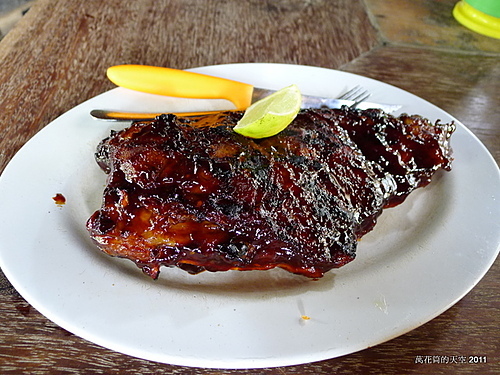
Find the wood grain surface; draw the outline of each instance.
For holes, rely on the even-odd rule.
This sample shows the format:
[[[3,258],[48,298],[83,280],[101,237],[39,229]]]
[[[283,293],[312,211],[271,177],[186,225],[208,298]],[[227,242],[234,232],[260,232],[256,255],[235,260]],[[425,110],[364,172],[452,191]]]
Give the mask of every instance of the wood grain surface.
[[[182,69],[205,65],[244,62],[292,63],[339,69],[378,79],[409,91],[437,105],[457,118],[476,134],[500,164],[500,55],[495,46],[499,41],[476,34],[454,23],[450,15],[455,1],[412,1],[411,7],[397,1],[309,0],[204,0],[125,1],[113,0],[37,0],[29,12],[0,43],[0,173],[14,155],[34,134],[60,115],[82,102],[113,87],[105,78],[105,69],[112,65],[127,63],[158,65]],[[498,260],[476,287],[449,310],[415,330],[380,345],[343,357],[305,365],[255,370],[225,370],[190,368],[156,363],[130,357],[92,344],[64,330],[48,320],[26,302],[0,272],[0,374],[268,374],[492,374],[499,373],[499,265]],[[424,356],[458,357],[471,355],[487,356],[486,364],[452,363],[417,363]],[[413,22],[388,22],[395,17]],[[474,44],[463,46],[468,37]]]

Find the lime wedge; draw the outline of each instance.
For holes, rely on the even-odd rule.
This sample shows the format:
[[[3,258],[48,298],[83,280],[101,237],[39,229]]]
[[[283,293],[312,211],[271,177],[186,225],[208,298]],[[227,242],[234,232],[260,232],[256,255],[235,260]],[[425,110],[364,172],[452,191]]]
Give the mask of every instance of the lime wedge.
[[[292,122],[299,112],[301,105],[301,94],[297,85],[291,85],[280,90],[254,103],[246,109],[245,113],[232,130],[244,136],[252,138],[263,138],[272,136],[277,134],[283,130]]]

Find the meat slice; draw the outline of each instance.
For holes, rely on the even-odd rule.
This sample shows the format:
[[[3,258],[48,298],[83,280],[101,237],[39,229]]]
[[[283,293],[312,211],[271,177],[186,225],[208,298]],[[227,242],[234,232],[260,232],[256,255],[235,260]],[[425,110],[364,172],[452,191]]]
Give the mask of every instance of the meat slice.
[[[453,125],[432,124],[417,116],[395,118],[377,110],[361,111],[345,108],[341,109],[303,110],[286,130],[270,138],[255,140],[233,133],[232,128],[241,116],[242,112],[228,112],[196,118],[182,118],[164,114],[152,122],[136,123],[122,131],[113,133],[98,146],[96,158],[102,169],[109,174],[101,208],[90,217],[87,226],[91,236],[102,250],[111,255],[130,259],[153,279],[158,277],[161,266],[176,266],[189,272],[239,270],[262,270],[277,267],[312,278],[319,278],[326,272],[354,260],[357,239],[372,229],[383,208],[399,204],[415,188],[426,185],[437,168],[450,169],[451,151],[448,142]]]

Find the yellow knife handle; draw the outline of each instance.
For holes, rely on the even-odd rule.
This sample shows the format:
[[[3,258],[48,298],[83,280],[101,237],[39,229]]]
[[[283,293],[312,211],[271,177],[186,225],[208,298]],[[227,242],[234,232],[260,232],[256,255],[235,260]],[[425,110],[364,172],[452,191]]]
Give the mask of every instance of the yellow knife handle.
[[[162,67],[139,65],[119,65],[108,68],[107,73],[108,78],[114,83],[119,86],[138,91],[149,93],[176,97],[191,98],[214,99],[226,99],[232,102],[238,110],[246,109],[251,103],[252,98],[253,86],[249,84],[208,75],[180,70]]]

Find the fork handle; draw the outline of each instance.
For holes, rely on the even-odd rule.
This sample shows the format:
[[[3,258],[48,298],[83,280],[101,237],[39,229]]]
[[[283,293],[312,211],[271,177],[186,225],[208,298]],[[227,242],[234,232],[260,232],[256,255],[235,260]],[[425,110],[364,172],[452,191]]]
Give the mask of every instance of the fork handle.
[[[108,68],[107,73],[107,77],[114,83],[119,86],[138,91],[154,94],[187,98],[216,99],[226,99],[232,102],[238,110],[246,109],[251,103],[253,90],[253,86],[245,83],[208,75],[180,70],[162,67],[139,65],[119,65]]]

